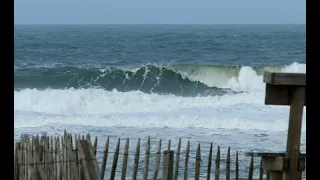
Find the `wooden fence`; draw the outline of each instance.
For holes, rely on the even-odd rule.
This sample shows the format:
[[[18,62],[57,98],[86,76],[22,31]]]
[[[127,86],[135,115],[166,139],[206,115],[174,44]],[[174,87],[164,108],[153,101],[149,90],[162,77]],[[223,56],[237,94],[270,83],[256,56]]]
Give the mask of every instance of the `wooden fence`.
[[[123,153],[120,152],[120,137],[118,140],[114,152],[109,152],[109,137],[107,137],[99,169],[97,158],[97,136],[92,144],[90,140],[90,133],[85,136],[75,135],[73,139],[72,135],[65,132],[63,136],[59,137],[49,137],[45,135],[28,137],[28,135],[22,135],[20,142],[15,143],[14,180],[36,179],[63,180],[67,179],[76,180],[81,180],[128,179],[154,179],[176,180],[179,179],[217,179],[222,178],[227,180],[232,179],[253,179],[253,156],[246,166],[250,165],[245,177],[239,178],[239,161],[238,152],[236,152],[233,164],[233,175],[231,179],[230,166],[230,146],[228,149],[225,157],[221,157],[220,152],[220,148],[218,145],[214,161],[213,154],[213,144],[211,143],[208,155],[205,163],[208,165],[202,167],[202,172],[200,175],[201,165],[204,159],[201,155],[200,142],[197,147],[194,164],[190,165],[190,150],[190,143],[188,140],[184,155],[180,154],[181,148],[181,139],[180,137],[175,153],[171,148],[171,139],[163,150],[161,139],[158,141],[156,153],[150,153],[150,138],[147,139],[145,150],[142,154],[140,151],[140,139],[138,139],[134,155],[133,170],[129,175],[128,171],[129,137],[125,143]],[[122,156],[122,165],[120,173],[116,178],[116,172],[119,156]],[[108,171],[110,176],[106,177],[106,168],[108,157],[113,157],[113,161]],[[139,169],[142,174],[141,178],[137,176]],[[140,159],[140,153],[144,156],[142,161]],[[184,157],[184,162],[181,161],[180,155]],[[263,172],[260,169],[260,180]],[[152,159],[154,160],[151,166],[149,165]],[[224,169],[223,175],[220,167]],[[154,154],[157,157],[149,157]],[[140,166],[141,162],[143,162],[143,166]]]

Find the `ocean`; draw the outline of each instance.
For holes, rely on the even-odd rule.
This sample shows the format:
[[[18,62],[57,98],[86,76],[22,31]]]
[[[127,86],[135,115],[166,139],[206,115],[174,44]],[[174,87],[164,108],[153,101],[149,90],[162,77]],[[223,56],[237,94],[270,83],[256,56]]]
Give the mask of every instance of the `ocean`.
[[[151,138],[151,151],[155,153],[160,137],[164,148],[170,138],[174,151],[180,137],[182,141],[182,157],[189,140],[191,145],[191,156],[195,156],[196,147],[199,142],[204,156],[209,152],[210,143],[213,142],[214,154],[218,145],[223,159],[230,145],[232,159],[239,151],[241,176],[246,177],[250,157],[243,156],[245,152],[284,152],[286,147],[289,110],[289,106],[278,106],[264,105],[265,89],[262,75],[264,71],[306,73],[306,25],[14,25],[14,140],[18,141],[22,133],[33,135],[39,134],[62,135],[65,129],[70,133],[90,134],[98,137],[98,157],[100,162],[106,138],[110,137],[110,151],[114,152],[118,136],[122,139],[120,147],[124,147],[124,139],[130,137],[130,148],[128,176],[131,177],[135,146],[139,137],[144,148],[147,136]],[[306,145],[306,109],[304,109],[301,143],[301,151],[305,153]],[[206,159],[203,158],[201,174],[205,178],[206,170]],[[117,173],[121,172],[121,163],[118,163]],[[109,161],[107,169],[111,167],[112,157]],[[194,160],[190,160],[191,166],[194,166]],[[181,157],[180,167],[184,162]],[[183,175],[183,167],[179,175]],[[234,169],[230,177],[234,177]],[[142,176],[142,170],[137,176]],[[153,158],[149,164],[153,165]],[[191,168],[189,173],[194,173]]]

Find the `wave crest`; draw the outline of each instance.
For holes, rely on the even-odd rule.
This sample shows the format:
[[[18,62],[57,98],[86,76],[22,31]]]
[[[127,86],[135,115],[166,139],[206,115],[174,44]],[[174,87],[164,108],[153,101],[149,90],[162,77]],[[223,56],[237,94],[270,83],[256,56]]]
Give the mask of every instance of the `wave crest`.
[[[194,65],[175,65],[167,66],[145,65],[135,69],[123,69],[115,67],[109,67],[104,69],[94,68],[62,67],[50,67],[15,69],[15,89],[33,88],[42,89],[50,88],[59,89],[66,89],[73,88],[77,89],[84,88],[101,88],[107,90],[111,90],[115,89],[122,92],[134,91],[138,90],[147,93],[171,94],[184,96],[207,95],[222,95],[231,91],[236,92],[241,92],[245,91],[250,92],[264,91],[264,84],[262,80],[263,71],[284,72],[306,72],[306,64],[293,63],[287,66],[277,66],[255,67],[243,66],[239,67],[235,66]]]

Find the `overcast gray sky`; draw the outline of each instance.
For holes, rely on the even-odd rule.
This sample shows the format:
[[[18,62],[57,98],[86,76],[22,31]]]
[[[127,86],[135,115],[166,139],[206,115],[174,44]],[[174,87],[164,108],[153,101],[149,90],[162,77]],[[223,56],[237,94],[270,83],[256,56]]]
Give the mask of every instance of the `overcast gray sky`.
[[[14,14],[15,24],[305,24],[306,20],[306,0],[14,0]]]

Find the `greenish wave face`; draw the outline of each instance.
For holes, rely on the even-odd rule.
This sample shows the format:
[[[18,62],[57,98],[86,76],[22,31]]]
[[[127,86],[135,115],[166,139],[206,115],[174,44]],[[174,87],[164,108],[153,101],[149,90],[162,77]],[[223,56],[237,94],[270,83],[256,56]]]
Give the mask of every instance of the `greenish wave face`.
[[[171,94],[185,96],[212,95],[222,95],[231,92],[237,92],[246,91],[249,89],[233,88],[236,83],[247,83],[256,78],[259,82],[263,71],[275,71],[279,72],[284,70],[289,67],[280,66],[270,67],[249,67],[202,65],[179,65],[163,66],[147,65],[134,69],[124,69],[116,67],[109,67],[104,69],[94,68],[58,67],[44,68],[46,67],[32,68],[27,68],[15,69],[15,74],[14,81],[16,89],[34,88],[39,89],[54,88],[52,89],[85,88],[101,88],[107,90],[111,90],[115,89],[122,92],[133,91],[137,90],[148,93]],[[290,66],[299,66],[303,70],[303,64],[294,64]],[[257,86],[263,82],[261,80]]]

